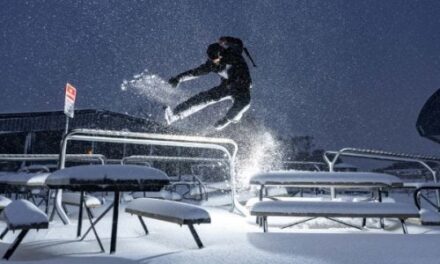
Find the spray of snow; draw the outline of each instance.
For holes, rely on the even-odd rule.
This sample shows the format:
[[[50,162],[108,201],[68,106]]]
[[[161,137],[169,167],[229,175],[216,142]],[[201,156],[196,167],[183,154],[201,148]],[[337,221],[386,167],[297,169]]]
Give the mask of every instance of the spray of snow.
[[[184,91],[177,89],[171,87],[166,80],[165,80],[158,75],[149,72],[146,68],[144,71],[138,74],[135,74],[131,80],[123,80],[121,87],[121,91],[130,91],[140,95],[146,98],[151,102],[155,102],[164,105],[172,105],[176,100],[176,98],[182,98],[184,95]]]
[[[121,90],[132,95],[134,95],[142,100],[140,108],[143,115],[161,122],[165,122],[164,117],[164,110],[165,106],[175,107],[179,103],[194,95],[192,91],[184,89],[174,88],[165,80],[158,75],[150,72],[147,68],[143,72],[136,74],[129,80],[123,80],[120,86]],[[203,135],[210,133],[216,120],[223,116],[226,109],[209,107],[209,109],[203,110],[203,114],[198,114],[184,120],[173,123],[173,127],[174,127],[192,134]],[[192,114],[201,108],[193,108],[188,114]],[[206,105],[202,107],[203,109]]]
[[[253,133],[247,150],[245,151],[247,155],[239,161],[237,168],[237,179],[239,187],[245,189],[249,186],[249,181],[252,176],[253,175],[259,172],[279,168],[282,162],[282,156],[280,144],[268,130],[258,130]]]

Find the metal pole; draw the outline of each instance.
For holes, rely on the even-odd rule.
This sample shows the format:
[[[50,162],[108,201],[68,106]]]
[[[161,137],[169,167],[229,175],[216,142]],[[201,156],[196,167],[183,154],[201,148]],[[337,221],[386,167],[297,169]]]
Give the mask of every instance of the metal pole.
[[[64,211],[62,207],[62,190],[58,189],[56,193],[55,202],[55,209],[58,214],[65,225],[70,224],[70,221],[67,215]],[[59,162],[59,169],[64,169],[65,165],[66,156],[67,140],[67,134],[63,136],[63,139],[61,144],[61,148]]]
[[[120,198],[120,193],[119,191],[115,191],[114,195],[113,212],[112,224],[111,237],[110,254],[112,254],[116,252],[117,236],[118,218]]]
[[[77,236],[78,237],[82,236],[81,235],[82,224],[83,212],[83,208],[87,206],[84,200],[84,191],[81,191],[80,194],[80,204],[78,216]]]
[[[69,125],[69,118],[66,114],[66,120],[65,131],[65,135],[69,134],[68,133]]]

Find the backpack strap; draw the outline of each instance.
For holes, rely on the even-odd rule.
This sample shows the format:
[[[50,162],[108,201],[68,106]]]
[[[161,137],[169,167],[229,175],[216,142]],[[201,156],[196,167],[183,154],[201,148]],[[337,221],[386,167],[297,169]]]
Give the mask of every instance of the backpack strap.
[[[257,66],[251,56],[247,48],[245,47],[243,48],[246,55],[248,57],[252,63],[253,67],[257,67]]]

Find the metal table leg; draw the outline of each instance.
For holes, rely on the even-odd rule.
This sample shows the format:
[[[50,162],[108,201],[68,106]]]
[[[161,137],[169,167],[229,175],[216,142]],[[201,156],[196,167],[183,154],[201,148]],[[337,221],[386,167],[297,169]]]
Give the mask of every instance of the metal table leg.
[[[117,233],[118,217],[119,210],[120,196],[120,192],[115,190],[114,197],[113,215],[112,226],[111,237],[110,254],[112,254],[116,252]]]
[[[83,214],[83,206],[85,207],[86,205],[84,201],[84,191],[81,191],[80,194],[80,203],[78,217],[77,235],[77,237],[80,237],[81,235],[82,224]]]
[[[87,211],[89,222],[90,220],[91,227],[93,231],[99,245],[102,252],[105,252],[104,248],[101,241],[95,228],[93,223],[90,209],[86,207],[86,213]]]
[[[93,225],[96,225],[110,210],[111,209],[113,208],[113,203],[112,203],[103,211],[105,212],[102,212],[100,216],[97,217],[93,223]],[[84,240],[84,239],[92,229],[92,226],[90,226],[83,235],[80,240]]]

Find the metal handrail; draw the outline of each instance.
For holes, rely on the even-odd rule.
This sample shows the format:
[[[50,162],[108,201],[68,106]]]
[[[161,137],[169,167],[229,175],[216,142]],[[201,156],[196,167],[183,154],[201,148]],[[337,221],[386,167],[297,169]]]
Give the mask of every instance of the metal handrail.
[[[73,129],[68,135],[78,135],[82,134],[89,135],[101,136],[122,137],[136,138],[149,139],[166,140],[193,142],[205,143],[228,144],[238,148],[237,144],[233,140],[225,138],[202,137],[198,136],[175,135],[169,134],[163,134],[145,133],[135,132],[119,131],[105,130],[83,129]]]
[[[226,159],[214,158],[192,157],[167,156],[149,155],[134,155],[132,156],[125,157],[121,160],[121,164],[125,164],[126,162],[147,161],[171,161],[190,162],[219,162],[224,163],[228,161]]]
[[[418,163],[427,169],[431,173],[433,178],[433,182],[438,183],[437,172],[426,162],[432,162],[440,165],[440,158],[438,157],[422,155],[407,154],[401,153],[396,153],[378,150],[365,149],[349,148],[344,148],[338,151],[326,151],[323,156],[329,167],[329,171],[334,171],[334,167],[336,163],[340,156],[347,156],[354,157],[369,158],[379,160],[386,160],[399,161],[414,162]],[[437,190],[437,204],[440,205],[440,192]],[[329,154],[334,155],[332,160],[328,155]]]
[[[440,162],[440,157],[433,156],[429,155],[411,154],[403,153],[398,153],[380,150],[365,149],[351,148],[344,148],[339,151],[345,152],[360,153],[373,154],[382,156],[387,157],[394,157],[412,159],[424,160],[425,161]]]
[[[0,160],[3,161],[50,161],[54,160],[55,161],[59,160],[59,154],[0,154]],[[99,161],[103,164],[105,164],[106,159],[104,155],[98,154],[67,154],[65,158],[69,161]]]
[[[67,146],[67,141],[84,141],[95,142],[118,143],[145,145],[155,145],[207,149],[219,150],[225,154],[230,165],[230,169],[232,192],[231,191],[232,206],[231,210],[237,209],[241,213],[246,215],[246,211],[236,198],[235,159],[238,149],[238,145],[232,139],[199,137],[178,135],[156,134],[118,131],[94,130],[88,129],[74,129],[63,137],[61,146],[59,168],[63,169],[65,165]],[[61,191],[57,191],[56,208],[65,224],[70,222],[61,205]]]
[[[320,169],[319,165],[326,165],[326,163],[322,162],[306,161],[282,161],[282,164],[289,164],[306,165],[311,165],[316,169],[319,171],[321,171],[321,167]]]
[[[186,157],[172,156],[168,156],[160,155],[162,156],[154,155],[133,155],[131,156],[125,157],[121,160],[121,164],[123,165],[130,162],[139,162],[160,161],[167,161],[188,162],[217,162],[227,166],[228,162],[228,160],[223,158],[214,158],[192,157]],[[231,175],[229,175],[229,178],[231,178]]]

